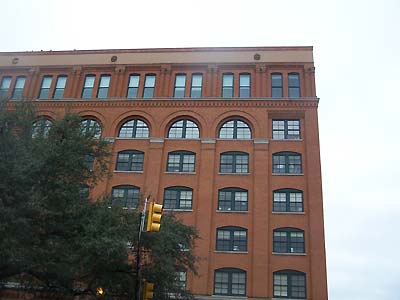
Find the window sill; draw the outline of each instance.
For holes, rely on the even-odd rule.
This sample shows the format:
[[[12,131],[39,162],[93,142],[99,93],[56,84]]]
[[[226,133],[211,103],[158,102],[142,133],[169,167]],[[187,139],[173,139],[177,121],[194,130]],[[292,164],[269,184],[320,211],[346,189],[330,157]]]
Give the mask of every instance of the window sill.
[[[194,140],[199,141],[202,139],[200,138],[165,138],[165,140],[175,140],[173,141],[180,140],[184,141],[189,140]]]
[[[163,211],[179,212],[193,212],[193,209],[170,209],[164,208]]]
[[[272,176],[304,176],[304,173],[295,174],[291,173],[272,173]]]
[[[145,138],[139,137],[141,138],[127,137],[117,137],[114,139],[119,140],[150,140],[150,138]]]
[[[247,211],[237,211],[229,210],[231,211],[216,210],[217,213],[237,213],[246,214],[249,212]]]
[[[272,139],[269,141],[278,142],[287,142],[285,141],[294,142],[302,142],[305,140],[301,139]]]
[[[277,255],[290,256],[306,256],[306,253],[282,253],[272,252],[273,255]]]
[[[233,175],[246,176],[251,174],[249,173],[218,173],[218,175]]]
[[[132,173],[143,174],[143,171],[127,171],[117,170],[112,171],[115,173]]]
[[[304,210],[303,212],[274,212],[273,210],[272,214],[278,214],[276,215],[283,214],[298,215],[305,215],[305,214]]]
[[[207,298],[202,296],[200,299],[210,299],[217,300],[222,299],[220,300],[231,299],[249,299],[245,296],[241,296],[225,295],[217,295],[213,294],[212,296],[208,297]]]
[[[167,171],[163,173],[168,174],[183,175],[196,175],[196,172],[169,172]]]
[[[248,251],[227,251],[215,250],[214,253],[230,254],[248,254]]]

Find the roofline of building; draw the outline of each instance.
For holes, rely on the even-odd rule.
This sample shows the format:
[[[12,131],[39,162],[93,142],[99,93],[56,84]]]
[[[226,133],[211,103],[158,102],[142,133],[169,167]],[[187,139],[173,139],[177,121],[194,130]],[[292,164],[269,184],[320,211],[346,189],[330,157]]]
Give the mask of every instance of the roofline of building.
[[[237,52],[244,51],[305,51],[313,51],[313,46],[261,46],[257,47],[199,47],[177,48],[148,48],[126,49],[105,49],[83,50],[61,50],[51,51],[53,50],[45,51],[22,51],[0,52],[0,56],[19,55],[48,55],[83,54],[107,54],[114,53],[112,54],[125,53],[157,53],[180,52],[216,52],[233,51]]]

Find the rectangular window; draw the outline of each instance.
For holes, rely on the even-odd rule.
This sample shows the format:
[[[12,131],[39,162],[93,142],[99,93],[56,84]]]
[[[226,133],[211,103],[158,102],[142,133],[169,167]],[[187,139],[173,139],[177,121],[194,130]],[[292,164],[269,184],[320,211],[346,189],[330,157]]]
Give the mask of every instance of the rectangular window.
[[[191,90],[190,97],[193,98],[200,98],[202,95],[202,81],[203,75],[201,74],[192,74]]]
[[[234,89],[233,83],[234,75],[232,74],[223,74],[222,83],[222,97],[225,98],[232,98],[233,96],[233,87]]]
[[[296,153],[288,152],[282,152],[273,155],[273,174],[301,174],[302,172],[302,166],[301,155]]]
[[[20,76],[16,78],[16,80],[14,88],[12,95],[12,99],[20,99],[22,98],[22,94],[24,87],[26,78],[24,76]]]
[[[220,173],[248,173],[249,171],[249,157],[247,153],[237,152],[226,152],[221,154],[220,159]]]
[[[288,96],[291,97],[296,98],[300,97],[300,83],[299,74],[297,73],[291,73],[289,74],[288,75]]]
[[[7,96],[8,95],[9,89],[11,85],[11,80],[12,80],[11,76],[5,76],[7,77],[3,77],[1,82],[0,89],[0,99],[5,99]]]
[[[101,75],[97,93],[97,98],[102,99],[107,98],[108,96],[109,87],[110,83],[111,76],[109,75]]]
[[[300,139],[300,120],[273,120],[272,122],[273,134],[273,139],[279,140],[292,139]]]
[[[168,154],[167,171],[168,172],[181,172],[190,173],[195,172],[195,154],[190,152],[180,151],[175,151],[177,152],[172,152]]]
[[[237,296],[246,296],[246,272],[242,270],[238,269],[228,268],[223,269],[219,269],[215,271],[214,278],[214,292],[216,295]]]
[[[38,99],[48,99],[49,97],[49,93],[52,81],[52,76],[44,76],[42,80],[41,86]]]
[[[64,93],[66,85],[67,80],[67,76],[63,75],[57,77],[57,80],[53,95],[53,98],[56,99],[61,99],[64,97]]]
[[[174,97],[175,98],[184,98],[185,96],[186,77],[186,75],[184,74],[177,74],[175,78]]]
[[[154,74],[147,74],[145,77],[145,82],[143,92],[143,98],[152,98],[154,97],[154,93],[156,77]]]
[[[242,252],[247,251],[247,230],[239,227],[223,227],[217,229],[217,233],[216,250],[219,251],[237,251]]]
[[[132,99],[137,98],[140,79],[140,75],[134,74],[133,74],[129,76],[129,81],[127,93],[127,98]]]
[[[82,92],[82,98],[84,99],[88,99],[92,98],[92,96],[94,85],[95,79],[95,75],[86,75],[85,80],[84,86]]]
[[[221,211],[247,211],[248,209],[248,194],[246,190],[244,190],[237,188],[226,188],[224,189],[220,189],[218,195],[218,210]]]
[[[249,98],[251,95],[251,78],[250,74],[240,74],[239,77],[239,97],[242,98]]]
[[[283,97],[283,87],[282,74],[280,73],[274,73],[272,74],[271,75],[271,97],[275,98],[279,98]]]
[[[186,287],[187,275],[186,271],[179,271],[176,273],[177,279],[177,287],[184,291],[185,289],[186,291]]]

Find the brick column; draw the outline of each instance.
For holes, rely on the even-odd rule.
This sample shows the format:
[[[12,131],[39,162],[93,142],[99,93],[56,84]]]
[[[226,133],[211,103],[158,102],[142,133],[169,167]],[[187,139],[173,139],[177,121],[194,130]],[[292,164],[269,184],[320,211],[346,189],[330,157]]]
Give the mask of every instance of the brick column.
[[[116,66],[114,72],[114,76],[115,78],[113,84],[111,85],[111,89],[109,95],[112,98],[125,98],[125,92],[127,87],[124,87],[124,82],[126,71],[126,70],[125,66]]]
[[[265,88],[266,83],[265,80],[266,66],[262,64],[263,65],[259,64],[256,66],[255,81],[256,88],[255,91],[255,97],[266,97],[266,86]]]
[[[25,84],[24,90],[22,95],[23,99],[25,97],[29,99],[36,99],[37,97],[36,92],[36,88],[40,75],[40,71],[39,67],[35,67],[30,69],[29,69]]]
[[[82,67],[78,66],[77,67],[73,67],[71,74],[71,78],[68,80],[65,92],[65,98],[80,98],[80,94],[81,92],[78,88],[80,83],[82,72]]]

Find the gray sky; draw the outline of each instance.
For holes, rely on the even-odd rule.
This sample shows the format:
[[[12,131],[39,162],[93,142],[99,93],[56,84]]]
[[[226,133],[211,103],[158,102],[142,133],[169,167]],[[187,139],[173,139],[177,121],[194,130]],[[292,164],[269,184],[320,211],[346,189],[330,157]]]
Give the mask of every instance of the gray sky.
[[[317,80],[317,94],[320,98],[319,115],[323,180],[329,294],[331,300],[387,300],[399,299],[400,271],[399,253],[400,249],[400,198],[395,191],[395,184],[400,184],[399,125],[400,98],[396,92],[400,86],[400,0],[371,0],[302,1],[288,0],[239,1],[229,0],[176,1],[168,0],[160,1],[46,0],[0,0],[1,11],[0,26],[0,51],[93,49],[214,46],[270,46],[313,45]]]

